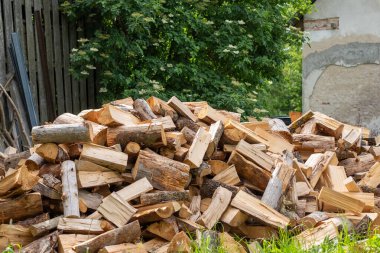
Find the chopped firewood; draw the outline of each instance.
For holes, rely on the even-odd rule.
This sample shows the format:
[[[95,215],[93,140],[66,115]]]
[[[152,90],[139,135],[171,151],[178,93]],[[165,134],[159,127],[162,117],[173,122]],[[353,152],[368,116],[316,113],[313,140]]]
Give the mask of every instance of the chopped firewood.
[[[81,117],[80,116],[69,113],[64,113],[60,115],[53,121],[53,124],[67,124],[80,123],[84,123],[85,120]]]
[[[98,212],[102,214],[105,218],[114,224],[119,227],[121,227],[126,224],[137,210],[134,208],[126,201],[116,192],[115,192],[105,198],[98,208]]]
[[[228,161],[228,164],[232,165],[233,164],[235,165],[237,172],[241,179],[243,179],[257,187],[261,190],[265,190],[271,176],[271,173],[245,158],[239,153],[235,151],[233,151]]]
[[[298,133],[303,134],[317,134],[318,130],[317,128],[316,121],[315,119],[311,119],[305,123],[302,128],[300,132]]]
[[[150,253],[155,252],[156,252],[156,250],[165,245],[169,243],[167,241],[160,238],[154,238],[144,243],[143,245],[146,251]]]
[[[247,215],[238,209],[233,207],[228,207],[221,217],[221,219],[220,220],[232,227],[237,227],[244,223],[248,218],[248,215]]]
[[[135,221],[124,226],[120,228],[117,228],[104,233],[97,236],[88,240],[78,244],[73,247],[77,253],[95,253],[106,246],[119,244],[123,243],[132,242],[136,240],[140,237],[141,231],[139,222]]]
[[[97,235],[77,234],[60,234],[58,237],[58,252],[61,253],[71,253],[76,252],[72,250],[72,248],[73,246],[79,244],[88,240],[96,236]]]
[[[365,187],[369,189],[373,189],[377,188],[380,183],[380,163],[378,162],[376,162],[369,170],[364,177],[364,178],[361,179],[358,184],[361,187]]]
[[[187,143],[187,141],[185,137],[182,132],[166,132],[165,134],[167,141],[167,145],[170,147],[177,149],[181,147],[183,145]]]
[[[281,166],[277,166],[280,164],[278,164],[272,174],[272,176],[267,185],[263,194],[261,201],[272,208],[276,210],[279,210],[279,206],[283,191],[283,182],[278,176],[280,172]]]
[[[170,116],[175,122],[178,118],[178,115],[176,111],[172,108],[164,101],[160,99],[153,96],[149,98],[148,97],[147,102],[151,109],[155,114],[163,116]]]
[[[57,192],[62,193],[62,186],[61,181],[53,176],[54,175],[48,174],[46,174],[42,176],[43,180],[43,183],[47,186],[56,190]]]
[[[158,204],[148,206],[140,207],[133,217],[133,220],[139,220],[140,223],[147,223],[152,222],[159,221],[163,219],[168,218],[175,212],[180,210],[180,206],[178,202],[168,202],[164,203]]]
[[[191,210],[184,204],[183,205],[182,203],[181,208],[178,215],[180,215],[178,216],[184,219],[189,219],[193,214]]]
[[[350,148],[356,144],[361,138],[361,129],[356,129],[352,128],[354,129],[350,129],[348,133],[343,136],[342,137],[342,138],[344,142],[345,148],[349,149]]]
[[[134,167],[132,171],[132,175],[134,180],[144,178],[142,177],[147,177],[151,184],[156,188],[161,190],[176,191],[184,190],[184,189],[190,182],[190,175],[189,173],[190,169],[188,165],[167,158],[144,150],[140,151],[140,152]]]
[[[25,165],[28,169],[29,170],[37,170],[43,165],[45,161],[43,157],[42,157],[36,153],[34,153],[25,161]]]
[[[192,214],[189,219],[189,220],[194,221],[196,221],[199,217],[201,214],[201,196],[199,195],[195,196],[193,196],[191,200],[189,208]],[[209,205],[208,205],[203,212],[207,209]],[[211,200],[210,198],[210,202],[211,204]]]
[[[254,146],[251,145],[243,140],[241,140],[237,145],[235,150],[245,157],[247,159],[255,163],[264,169],[265,169],[270,172],[271,172],[273,165],[274,167],[274,162],[272,158],[268,155],[258,149]]]
[[[79,124],[75,123],[76,124],[62,124],[46,125],[33,127],[32,132],[32,139],[35,144],[40,143],[52,143],[50,142],[59,143],[68,143],[83,142],[87,142],[91,141],[91,130],[89,125],[80,123]]]
[[[327,186],[332,189],[339,192],[343,192],[347,191],[346,187],[344,183],[345,179],[347,178],[345,170],[343,166],[339,166],[329,165],[327,168],[324,172],[322,176],[324,178],[326,186]]]
[[[191,253],[191,242],[189,238],[184,231],[182,231],[174,236],[169,245],[167,251],[167,253],[176,253],[180,252],[185,253]]]
[[[216,191],[214,192],[211,203],[207,210],[199,217],[197,222],[202,225],[203,225],[209,229],[211,229],[218,221],[222,215],[223,213],[227,208],[231,199],[232,193],[226,189],[222,187],[218,187]]]
[[[288,127],[288,128],[292,134],[293,133],[299,128],[307,122],[312,118],[314,114],[313,112],[309,110],[309,111],[304,114],[296,120],[291,123]]]
[[[197,121],[197,117],[193,114],[189,108],[177,98],[174,95],[167,103],[170,107],[174,109],[178,114],[187,118],[195,122]]]
[[[188,152],[184,162],[190,166],[192,168],[196,168],[200,166],[202,162],[204,156],[206,152],[211,139],[211,135],[204,129],[203,128],[199,128],[199,129],[195,136],[191,146]]]
[[[62,190],[63,194],[62,199],[63,197],[62,203],[63,201],[64,215],[65,217],[78,218],[80,217],[79,206],[78,189],[75,164],[73,161],[66,161],[61,164],[62,172]]]
[[[178,226],[176,221],[172,216],[171,218],[165,219],[159,222],[154,223],[152,224],[147,227],[147,231],[169,241],[173,239],[173,238],[179,231]]]
[[[330,165],[337,165],[338,161],[335,152],[329,151],[327,151],[323,154],[313,154],[313,155],[309,157],[308,161],[306,161],[305,165],[313,167],[312,168],[312,172],[309,178],[310,179],[310,183],[312,187],[315,187],[318,181],[322,174],[327,168]]]
[[[97,122],[98,123],[108,126],[115,126],[133,124],[137,124],[141,121],[131,113],[123,110],[111,105],[107,105],[98,113]]]
[[[182,128],[181,132],[185,138],[188,144],[191,145],[195,137],[196,132],[192,130],[186,126],[183,128]]]
[[[124,182],[125,180],[121,175],[120,173],[113,171],[102,172],[98,171],[78,171],[77,175],[79,188],[86,188],[104,185],[120,182]]]
[[[239,191],[236,196],[232,200],[231,205],[241,210],[258,219],[264,223],[276,227],[281,228],[285,228],[289,224],[290,220],[285,216],[279,213],[275,210],[249,194],[242,191]]]
[[[309,249],[314,246],[320,245],[324,242],[325,238],[332,239],[333,239],[338,236],[339,233],[337,228],[332,221],[319,226],[305,231],[295,237],[301,244],[303,249]]]
[[[126,168],[128,160],[128,155],[124,153],[120,152],[101,146],[90,144],[84,144],[80,159],[83,160],[89,161],[108,168],[114,170],[121,172],[124,172]]]
[[[29,253],[33,253],[37,252],[42,253],[50,253],[55,246],[56,246],[58,239],[59,232],[55,231],[50,234],[36,240],[28,244],[22,248],[22,252]]]
[[[44,160],[45,160],[50,163],[55,163],[57,158],[59,154],[59,148],[57,144],[53,143],[44,143],[37,148],[35,154],[39,155]]]
[[[63,216],[59,216],[52,219],[36,224],[30,226],[30,231],[34,237],[37,237],[47,233],[52,230],[57,228],[59,220]]]
[[[210,106],[205,106],[198,112],[197,117],[201,120],[209,124],[216,123],[214,122],[220,121],[223,123],[227,122],[229,119],[219,112]]]
[[[343,192],[343,194],[350,197],[361,201],[365,203],[365,205],[363,211],[364,212],[371,212],[375,206],[375,198],[374,193],[370,192]]]
[[[202,198],[211,198],[218,187],[222,186],[224,188],[232,192],[233,196],[235,196],[239,189],[238,187],[225,184],[221,182],[216,181],[211,179],[205,179],[203,184],[201,185],[200,192]]]
[[[344,129],[344,124],[334,119],[323,114],[318,112],[314,112],[313,118],[315,118],[317,123],[318,128],[320,132],[327,134],[336,138],[337,139],[342,135],[343,127]]]
[[[116,253],[120,252],[127,253],[147,253],[142,243],[132,244],[134,243],[122,243],[122,244],[106,246],[103,249],[99,250],[99,253]]]
[[[212,156],[211,155],[217,150],[218,145],[223,133],[224,129],[224,127],[222,121],[217,121],[210,126],[209,132],[211,136],[211,138],[205,155],[207,159],[208,158]]]
[[[149,205],[170,201],[188,201],[189,199],[189,192],[187,191],[157,191],[159,192],[149,193],[145,193],[140,196],[140,201],[142,205]]]
[[[322,202],[346,211],[350,211],[356,214],[361,213],[363,210],[365,206],[364,202],[352,197],[350,197],[342,193],[340,193],[326,187],[323,187],[320,192],[318,198]]]
[[[348,191],[351,192],[359,192],[363,191],[361,189],[351,176],[347,178],[346,178],[343,183]]]
[[[309,194],[311,190],[308,186],[306,182],[297,182],[296,185],[297,196],[301,197]]]
[[[174,156],[174,160],[181,162],[183,162],[186,157],[189,150],[188,148],[183,147],[179,147],[179,148],[175,150]]]
[[[217,175],[231,166],[226,163],[226,162],[219,160],[210,160],[206,163],[210,166],[211,171],[213,175]]]
[[[368,152],[370,152],[375,158],[376,159],[380,158],[380,147],[378,146],[372,146],[370,147]]]
[[[99,220],[86,219],[66,218],[60,218],[58,222],[57,230],[61,230],[66,233],[81,234],[101,234],[105,232],[101,227],[101,221]]]
[[[22,167],[18,169],[13,173],[9,175],[6,175],[4,179],[0,180],[0,197],[3,198],[19,195],[32,189],[38,182],[39,178],[31,173],[31,171],[30,173],[26,167],[27,166],[22,166]]]
[[[293,134],[293,143],[295,146],[295,150],[310,150],[313,152],[324,152],[330,150],[334,150],[335,146],[335,138],[333,137],[316,135],[312,134]]]
[[[157,118],[158,117],[154,114],[149,105],[145,100],[141,99],[137,99],[133,102],[133,106],[136,111],[137,111],[138,115],[141,120],[149,120]]]
[[[247,134],[235,128],[231,128],[229,129],[224,129],[223,134],[221,138],[221,142],[225,144],[235,145],[241,140],[245,138],[246,135]]]
[[[270,127],[270,131],[273,133],[278,135],[292,143],[293,139],[293,138],[290,132],[284,122],[280,119],[270,119],[268,122]]]
[[[220,173],[215,176],[214,176],[213,180],[224,183],[230,185],[235,185],[239,183],[240,183],[240,179],[234,165],[231,165],[230,167],[224,170]]]
[[[88,121],[87,123],[89,124],[92,129],[91,138],[91,142],[98,145],[105,145],[107,138],[107,133],[108,127],[98,124],[94,122]]]
[[[367,172],[375,163],[376,162],[372,154],[362,154],[364,155],[360,155],[356,158],[350,158],[340,161],[338,165],[340,166],[344,166],[345,167],[347,176],[351,176],[355,174],[356,173],[363,172]]]
[[[42,213],[43,211],[41,196],[39,193],[29,193],[14,199],[6,199],[0,200],[0,219],[1,223],[8,223],[11,219],[14,221],[22,220]]]
[[[8,246],[10,245],[14,245],[16,250],[17,246],[15,245],[26,245],[32,242],[34,238],[33,237],[28,228],[20,225],[2,224],[0,226],[0,249],[3,250]]]
[[[256,240],[257,239],[265,239],[270,240],[278,237],[278,232],[275,228],[268,226],[267,226],[248,225],[244,223],[238,227],[233,229],[232,231],[242,236],[247,237],[247,238]]]
[[[259,128],[255,129],[255,134],[260,137],[262,143],[268,146],[268,150],[271,152],[280,154],[285,151],[287,151],[291,152],[294,150],[294,146],[284,139],[283,138]]]
[[[29,227],[33,225],[38,223],[43,222],[50,219],[50,217],[49,213],[43,213],[34,217],[28,218],[24,220],[13,223],[16,225],[20,225]]]
[[[96,210],[101,203],[103,198],[100,194],[96,193],[91,193],[84,190],[79,190],[79,197],[80,203],[81,203],[87,207],[85,208]]]
[[[127,143],[132,141],[137,143],[141,145],[151,146],[161,141],[166,146],[166,136],[164,130],[163,125],[159,123],[145,123],[143,124],[129,125],[125,125],[112,128],[109,128],[107,134],[107,145],[110,146],[117,144],[121,144],[123,148],[127,145]]]

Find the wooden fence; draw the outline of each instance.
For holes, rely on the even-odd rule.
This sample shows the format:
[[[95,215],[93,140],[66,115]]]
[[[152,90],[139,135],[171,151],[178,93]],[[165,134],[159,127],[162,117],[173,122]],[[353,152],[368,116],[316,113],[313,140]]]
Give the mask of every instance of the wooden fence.
[[[29,77],[35,107],[41,123],[53,119],[48,119],[47,108],[53,106],[56,115],[66,112],[70,112],[77,113],[82,110],[88,108],[93,108],[96,102],[95,97],[96,96],[95,73],[92,74],[87,80],[79,81],[73,79],[69,72],[69,56],[71,48],[76,47],[78,39],[85,36],[85,30],[83,26],[69,23],[66,18],[59,10],[59,0],[0,0],[0,83],[6,82],[6,74],[14,72],[9,51],[10,40],[12,32],[17,32],[20,37]],[[46,46],[46,51],[48,70],[53,97],[53,105],[47,104],[39,47],[36,26],[35,11],[40,11]]]

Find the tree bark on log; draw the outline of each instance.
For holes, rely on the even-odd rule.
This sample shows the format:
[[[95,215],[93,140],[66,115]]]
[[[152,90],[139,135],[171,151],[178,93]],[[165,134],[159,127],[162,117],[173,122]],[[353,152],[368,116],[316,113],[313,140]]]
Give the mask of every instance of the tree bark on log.
[[[73,161],[66,161],[61,164],[62,172],[62,185],[63,199],[64,217],[78,218],[80,217],[79,206],[78,189],[75,164]]]
[[[26,194],[19,197],[15,199],[7,199],[1,202],[0,203],[0,223],[8,223],[11,219],[14,221],[22,220],[26,218],[33,217],[42,213],[43,211],[41,196],[39,193],[29,193],[31,194]]]
[[[66,124],[46,125],[33,127],[32,132],[32,139],[35,144],[42,143],[68,143],[87,142],[91,142],[91,132],[90,128],[88,124],[79,124]]]
[[[142,150],[140,152],[134,167],[132,170],[132,175],[134,180],[140,179],[145,177],[149,180],[153,187],[160,190],[175,191],[183,191],[185,187],[187,187],[191,180],[189,172],[190,170],[189,166],[183,163],[178,162],[148,151]]]
[[[160,192],[148,193],[142,194],[140,197],[140,201],[142,205],[149,205],[170,201],[187,201],[190,199],[189,192],[187,191],[158,191]]]
[[[45,161],[44,161],[43,157],[42,157],[36,153],[33,153],[25,162],[25,164],[29,171],[30,170],[39,170],[39,168],[43,165]]]
[[[76,253],[95,253],[106,246],[119,244],[124,243],[132,242],[140,238],[141,232],[140,225],[138,221],[133,222],[128,224],[120,228],[117,228],[97,236],[91,239],[76,245],[73,247]]]
[[[141,99],[136,99],[133,104],[134,108],[137,112],[141,120],[147,120],[156,119],[157,117],[153,112],[150,107],[148,103],[145,100]]]
[[[58,239],[59,232],[57,231],[56,231],[52,233],[32,242],[28,244],[22,248],[21,252],[26,253],[37,253],[35,252],[42,253],[51,253],[56,246]]]

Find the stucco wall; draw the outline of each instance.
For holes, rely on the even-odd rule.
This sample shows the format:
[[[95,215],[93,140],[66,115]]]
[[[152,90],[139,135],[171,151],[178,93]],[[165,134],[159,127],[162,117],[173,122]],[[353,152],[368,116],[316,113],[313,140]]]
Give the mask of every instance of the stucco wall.
[[[315,4],[315,13],[305,16],[305,20],[322,19],[326,18],[339,17],[339,29],[333,30],[306,31],[310,46],[305,44],[303,50],[303,110],[306,111],[310,109],[323,112],[344,122],[366,126],[376,131],[380,130],[380,105],[379,101],[380,91],[380,0],[317,0]]]

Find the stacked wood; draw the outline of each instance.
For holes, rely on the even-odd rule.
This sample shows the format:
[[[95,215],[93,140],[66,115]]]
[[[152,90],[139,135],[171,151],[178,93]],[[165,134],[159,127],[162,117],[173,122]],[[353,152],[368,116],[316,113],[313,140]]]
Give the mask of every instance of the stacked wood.
[[[193,252],[192,247],[203,240],[209,240],[209,252],[215,251],[219,245],[229,252],[241,252],[259,248],[259,239],[275,239],[281,229],[289,229],[305,250],[319,244],[326,238],[334,239],[346,220],[360,233],[372,227],[367,224],[377,221],[380,188],[380,149],[372,143],[367,129],[344,124],[318,112],[307,112],[288,127],[277,118],[260,121],[240,122],[240,115],[212,108],[206,101],[194,102],[182,102],[174,97],[167,102],[153,96],[148,100],[128,98],[111,102],[100,109],[86,110],[77,115],[64,113],[51,124],[35,127],[32,133],[35,146],[25,153],[19,153],[12,147],[0,154],[0,251],[10,244],[22,243],[26,252],[48,252],[47,248],[61,252]],[[233,239],[232,233],[249,240],[249,245],[243,245]],[[191,242],[190,238],[197,238],[197,242]]]

